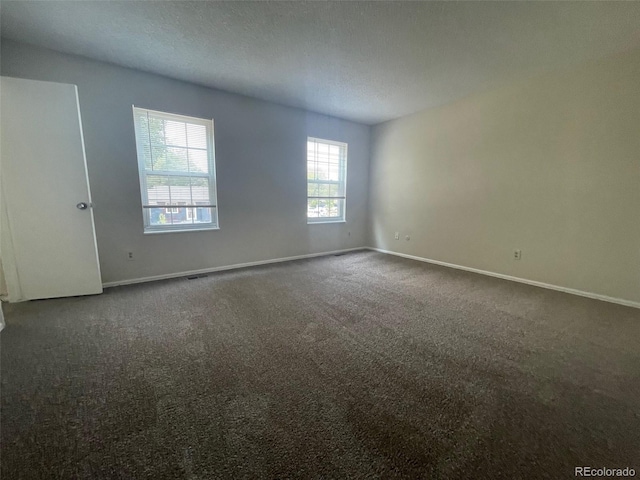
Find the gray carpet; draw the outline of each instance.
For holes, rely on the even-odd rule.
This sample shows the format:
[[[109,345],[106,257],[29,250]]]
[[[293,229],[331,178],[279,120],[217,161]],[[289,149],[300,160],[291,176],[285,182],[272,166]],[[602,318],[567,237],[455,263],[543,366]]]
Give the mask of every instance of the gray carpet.
[[[640,310],[370,252],[348,254],[214,274],[195,280],[180,279],[109,289],[101,296],[38,301],[6,306],[7,325],[1,336],[1,471],[3,479],[75,478],[110,479],[322,478],[426,478],[463,479],[574,478],[574,466],[634,467],[640,476]]]

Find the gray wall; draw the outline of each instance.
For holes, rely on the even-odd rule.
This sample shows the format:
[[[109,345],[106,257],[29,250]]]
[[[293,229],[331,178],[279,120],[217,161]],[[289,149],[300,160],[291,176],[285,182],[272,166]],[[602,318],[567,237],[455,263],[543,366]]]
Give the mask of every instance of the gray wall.
[[[366,126],[190,84],[90,60],[3,40],[1,54],[1,75],[74,84],[78,86],[89,175],[95,211],[96,231],[103,281],[110,282],[320,252],[359,247],[366,245],[370,129]],[[204,118],[214,118],[220,231],[143,235],[143,229],[132,112],[132,104],[140,107]],[[347,206],[347,222],[343,224],[306,225],[306,141],[307,135],[349,143]],[[126,260],[126,251],[134,251],[136,260]]]
[[[457,102],[382,124],[373,129],[369,167],[369,127],[42,49],[2,41],[2,75],[78,84],[103,278],[107,282],[369,245],[379,248],[637,302],[640,298],[640,99],[640,52],[634,52],[487,92],[478,93]],[[214,119],[221,231],[143,235],[131,105]],[[308,135],[349,142],[348,205],[347,224],[307,225],[305,217],[305,140]],[[411,235],[411,241],[394,240],[393,232]],[[512,260],[512,251],[522,249],[522,260]],[[125,252],[135,251],[136,261],[127,262]]]
[[[374,247],[636,302],[640,302],[640,52],[636,51],[578,68],[541,77],[493,91],[475,94],[458,102],[379,125],[373,129],[370,198],[371,225],[370,242]],[[513,249],[522,249],[522,260],[512,259]],[[401,232],[401,240],[394,240],[394,231]],[[409,233],[410,241],[402,240]]]

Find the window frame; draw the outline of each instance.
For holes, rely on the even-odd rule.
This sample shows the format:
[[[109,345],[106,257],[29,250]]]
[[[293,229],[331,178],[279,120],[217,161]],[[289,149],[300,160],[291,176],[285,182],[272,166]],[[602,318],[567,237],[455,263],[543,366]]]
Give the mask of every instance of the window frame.
[[[306,143],[307,147],[305,150],[307,158],[305,163],[306,167],[307,211],[306,217],[308,225],[334,223],[346,223],[347,219],[347,182],[348,160],[348,143],[316,137],[308,136]],[[339,177],[342,177],[342,180],[328,180],[322,181],[308,179],[308,165],[309,161],[308,152],[308,144],[310,141],[336,146],[343,149],[344,153],[343,158],[340,159],[339,168]],[[314,198],[319,199],[337,199],[342,200],[341,214],[336,217],[309,217],[308,208],[309,200]],[[326,197],[314,196],[309,196],[309,187],[310,183],[319,184],[335,184],[339,186],[343,185],[343,191],[344,195]]]
[[[217,196],[217,186],[215,152],[214,120],[177,114],[138,107],[132,104],[136,150],[142,207],[144,234],[168,233],[216,230],[220,230]],[[145,165],[144,150],[137,119],[137,113],[147,114],[165,120],[204,126],[206,130],[207,157],[208,173],[184,171],[158,170],[148,170]],[[209,203],[204,206],[195,204],[171,205],[150,205],[148,196],[147,175],[160,175],[168,177],[200,177],[208,179],[209,189]],[[204,223],[195,223],[152,225],[150,213],[151,208],[163,208],[167,211],[178,211],[182,208],[209,208],[211,212],[211,221]]]

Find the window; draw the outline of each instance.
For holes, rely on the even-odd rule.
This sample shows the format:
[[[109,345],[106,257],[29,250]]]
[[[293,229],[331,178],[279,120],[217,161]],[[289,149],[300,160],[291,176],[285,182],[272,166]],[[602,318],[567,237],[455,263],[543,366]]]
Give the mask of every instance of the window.
[[[133,107],[145,233],[168,231],[218,229],[214,153],[213,121],[154,111]]]
[[[307,212],[308,223],[345,222],[346,198],[347,143],[325,140],[309,137],[307,141],[307,185],[308,189]]]

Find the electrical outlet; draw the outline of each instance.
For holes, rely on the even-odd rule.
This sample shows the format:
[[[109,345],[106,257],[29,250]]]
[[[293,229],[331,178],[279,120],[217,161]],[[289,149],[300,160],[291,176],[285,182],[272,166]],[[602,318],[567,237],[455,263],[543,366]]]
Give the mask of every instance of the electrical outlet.
[[[399,237],[399,232],[395,232],[394,238],[396,239],[394,240],[399,240],[400,236]]]
[[[127,252],[127,260],[131,261],[134,260],[134,253],[132,251],[128,251],[130,252]]]
[[[514,250],[513,258],[516,260],[520,260],[521,258],[521,250],[519,249],[515,249],[517,250]]]

